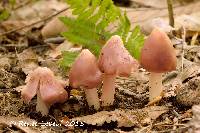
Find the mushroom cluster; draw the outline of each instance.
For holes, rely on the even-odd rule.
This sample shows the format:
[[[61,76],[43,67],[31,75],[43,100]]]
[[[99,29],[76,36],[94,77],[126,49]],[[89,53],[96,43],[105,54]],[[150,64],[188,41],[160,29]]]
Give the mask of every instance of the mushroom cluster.
[[[71,68],[69,77],[70,85],[74,88],[80,87],[84,88],[86,94],[86,98],[89,106],[94,106],[95,109],[99,109],[100,106],[96,87],[103,82],[102,93],[101,98],[102,106],[107,106],[112,105],[114,101],[115,87],[115,82],[116,76],[123,76],[128,77],[133,70],[137,70],[139,66],[137,60],[134,59],[125,48],[121,39],[118,35],[114,35],[108,40],[101,50],[98,62],[93,54],[88,50],[83,50],[74,63]],[[162,73],[168,72],[176,69],[176,56],[175,51],[171,42],[167,34],[158,28],[154,28],[154,29],[149,36],[145,41],[144,45],[141,51],[140,64],[143,68],[150,72],[149,83],[149,92],[150,96],[149,97],[150,103],[158,97],[162,97]]]
[[[26,83],[25,87],[22,90],[21,95],[25,102],[29,103],[33,97],[37,94],[37,104],[36,109],[39,113],[40,111],[42,115],[47,115],[49,111],[50,106],[56,103],[61,103],[67,100],[68,98],[68,94],[66,90],[64,89],[65,85],[55,77],[53,72],[48,68],[44,67],[39,67],[33,71],[27,76]]]
[[[82,50],[82,51],[75,61],[71,68],[69,75],[69,81],[72,88],[76,88],[80,87],[84,89],[86,96],[87,101],[89,106],[94,106],[95,109],[99,109],[100,105],[96,87],[102,83],[102,78],[103,80],[103,84],[101,100],[102,102],[102,106],[107,106],[112,105],[114,101],[115,87],[115,80],[116,76],[124,76],[128,77],[131,73],[132,70],[137,68],[138,64],[136,60],[131,56],[124,46],[122,41],[120,37],[116,35],[110,38],[104,46],[101,51],[98,62],[95,57],[90,51],[86,49]]]
[[[97,91],[98,86],[103,82],[102,93],[101,98],[102,106],[107,106],[112,105],[114,101],[115,87],[115,82],[116,76],[123,76],[128,77],[133,70],[137,70],[139,66],[137,60],[134,59],[125,48],[121,39],[118,35],[114,35],[105,44],[102,49],[98,61],[96,58],[88,49],[83,49],[72,65],[69,74],[69,83],[72,88],[81,88],[85,91],[86,99],[88,103],[89,107],[94,107],[97,111],[100,107],[100,102]],[[149,100],[152,101],[162,94],[162,73],[171,71],[176,69],[176,57],[175,52],[170,40],[166,34],[166,33],[157,28],[156,27],[145,41],[144,45],[141,51],[140,63],[143,68],[150,72],[149,85],[149,91],[150,93]],[[59,102],[65,102],[68,98],[68,94],[64,88],[65,87],[60,81],[56,79],[52,71],[45,67],[39,67],[28,75],[26,81],[26,85],[22,91],[22,98],[28,103],[37,93],[37,105],[36,109],[44,115],[48,114],[49,109],[52,104]]]

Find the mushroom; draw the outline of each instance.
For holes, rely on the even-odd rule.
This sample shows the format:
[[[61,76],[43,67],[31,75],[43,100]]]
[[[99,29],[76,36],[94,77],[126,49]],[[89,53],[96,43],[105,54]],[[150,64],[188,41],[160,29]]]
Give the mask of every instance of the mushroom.
[[[166,33],[157,28],[155,28],[151,33],[147,39],[146,39],[143,47],[141,51],[141,55],[140,60],[141,66],[150,72],[149,83],[149,100],[151,101],[159,96],[161,96],[162,92],[162,73],[168,72],[176,69],[176,56],[175,51],[171,42],[169,38]]]
[[[111,37],[104,46],[101,51],[98,62],[100,70],[104,73],[103,78],[103,84],[101,100],[102,102],[102,106],[107,106],[112,105],[114,101],[115,87],[115,80],[117,75],[119,76],[123,76],[128,77],[133,69],[137,69],[138,65],[137,61],[134,59],[132,57],[129,53],[124,46],[122,41],[120,37],[117,35],[115,35]]]
[[[84,89],[86,97],[89,107],[95,106],[94,107],[94,109],[98,110],[100,106],[97,90],[98,85],[100,85],[102,81],[102,74],[98,67],[96,58],[88,49],[84,49],[79,55],[76,59],[71,68],[69,74],[69,82],[71,87],[74,88],[79,88],[79,87]]]
[[[39,67],[33,71],[27,76],[26,83],[25,87],[22,90],[21,95],[25,102],[29,103],[33,97],[37,94],[37,104],[36,109],[39,113],[40,111],[42,115],[47,115],[49,111],[50,106],[58,102],[62,103],[68,99],[68,94],[66,90],[64,89],[65,85],[60,81],[56,79],[53,72],[48,68],[44,67]]]

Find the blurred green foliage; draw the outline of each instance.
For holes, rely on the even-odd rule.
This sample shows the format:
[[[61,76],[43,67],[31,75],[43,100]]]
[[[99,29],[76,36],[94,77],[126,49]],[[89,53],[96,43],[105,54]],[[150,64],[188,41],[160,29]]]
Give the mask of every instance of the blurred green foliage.
[[[144,42],[144,36],[141,32],[139,26],[135,26],[135,28],[131,31],[131,24],[126,14],[126,12],[122,13],[119,7],[115,6],[112,0],[66,0],[67,4],[69,5],[72,10],[72,14],[76,17],[75,18],[65,17],[61,17],[60,20],[67,26],[67,31],[61,34],[67,39],[72,42],[90,50],[94,55],[98,56],[102,47],[109,38],[113,35],[117,35],[121,36],[125,46],[130,53],[134,58],[139,59],[140,55],[140,52]],[[70,67],[71,61],[77,57],[73,55],[69,52],[63,54],[62,62],[60,65],[64,68],[65,67]],[[66,63],[69,55],[70,60],[70,64]]]
[[[10,15],[10,13],[16,3],[16,0],[1,0],[0,3],[0,22],[4,20],[8,19],[8,18]]]

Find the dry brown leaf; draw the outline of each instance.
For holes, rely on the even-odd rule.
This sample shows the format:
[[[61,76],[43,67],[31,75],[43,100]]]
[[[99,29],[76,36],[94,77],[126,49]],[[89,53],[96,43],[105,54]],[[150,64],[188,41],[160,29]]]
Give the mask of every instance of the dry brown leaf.
[[[67,29],[65,25],[57,18],[63,16],[64,16],[65,13],[61,14],[60,15],[55,17],[49,22],[45,25],[41,31],[42,36],[45,38],[54,37],[58,35],[62,32],[66,31]]]
[[[59,120],[60,123],[66,127],[70,129],[74,129],[74,125],[70,126],[68,124],[70,123],[70,119],[66,116],[65,116],[60,119]]]
[[[6,30],[6,31],[14,29],[27,25],[31,23],[31,21],[16,20],[9,20],[1,22],[2,27]],[[26,29],[25,30],[26,32]]]
[[[158,9],[150,8],[141,8],[137,9],[129,8],[121,8],[127,11],[127,14],[133,26],[135,26],[135,23],[142,25],[146,31],[150,32],[152,27],[153,27],[156,25],[163,28],[164,27],[165,32],[169,32],[173,29],[166,23],[168,23],[168,12],[167,8]],[[66,31],[66,27],[57,19],[57,16],[49,22],[42,30],[42,35],[46,38],[55,36],[59,34],[60,32],[65,31]],[[179,6],[174,9],[175,14],[178,16],[184,14],[191,14],[195,12],[195,13],[199,11],[200,2],[193,2],[195,3],[184,5],[186,6]],[[166,1],[162,0],[163,1],[157,0],[150,1],[148,0],[142,0],[144,1],[136,0],[132,0],[140,3],[144,3],[150,6],[150,5],[154,6],[152,5],[163,7],[167,6],[165,5]],[[161,17],[166,19],[167,21],[156,21],[153,19],[160,17]],[[64,13],[68,16],[72,16],[70,11],[69,10]],[[158,3],[162,3],[163,4],[158,4]],[[147,11],[148,13],[148,14],[146,13]],[[58,15],[61,16],[63,15]],[[54,26],[57,25],[56,27]],[[147,25],[149,26],[144,26]]]
[[[18,64],[19,67],[23,69],[21,70],[26,74],[27,74],[31,71],[38,67],[38,57],[34,51],[30,48],[31,49],[27,49],[25,50],[21,53],[17,55],[19,61]]]
[[[181,28],[182,26],[186,28],[186,30],[195,31],[200,31],[200,16],[185,15],[182,15],[177,17],[175,22],[176,26],[176,28]]]
[[[63,32],[67,30],[66,26],[59,20],[59,17],[64,16],[72,16],[72,9],[71,11],[70,9],[58,15],[53,18],[52,19],[52,20],[45,25],[41,31],[41,33],[44,38],[48,38],[57,36],[62,32]]]
[[[167,8],[160,9],[146,8],[132,9],[134,8],[122,8],[122,9],[127,11],[127,14],[133,26],[135,25],[135,23],[139,24],[144,25],[144,23],[148,21],[149,22],[153,21],[153,19],[160,17],[165,18],[167,21],[165,22],[168,22],[168,11]],[[66,31],[66,27],[57,19],[57,16],[45,26],[42,31],[43,36],[46,37],[56,36],[57,35],[65,29]],[[195,13],[199,11],[200,2],[193,2],[195,3],[184,5],[186,6],[179,6],[174,9],[175,14],[178,16],[178,15],[187,14],[191,14],[195,12]],[[138,2],[143,2],[147,4],[148,6],[148,3],[154,3],[154,5],[160,5],[162,4],[158,4],[159,2],[164,3],[166,2],[164,1],[156,0],[152,1],[144,0],[145,1],[135,0]],[[166,28],[164,28],[168,31],[172,31],[171,30],[170,26],[166,26]],[[69,16],[71,16],[71,11],[67,11],[65,14]],[[55,26],[53,25],[57,25],[55,30]],[[148,14],[146,13],[147,11],[148,13]],[[148,27],[147,29],[149,29]],[[147,1],[149,2],[146,2]]]
[[[178,90],[181,88],[182,83],[179,77],[176,78],[171,81],[166,85],[165,84],[164,92],[164,96],[165,98],[174,97],[177,95],[176,92]]]
[[[51,0],[45,1],[47,0],[41,0],[43,1],[32,2],[28,5],[20,8],[14,12],[12,14],[10,18],[10,19],[15,20],[26,20],[30,21],[32,20],[36,21],[44,18],[50,15],[67,7],[67,4],[64,2],[59,1],[55,0]]]
[[[0,116],[0,124],[2,124],[8,126],[14,126],[21,130],[22,131],[26,133],[37,133],[40,131],[37,131],[31,128],[31,126],[36,126],[34,125],[38,123],[34,120],[28,118],[22,117],[8,117]],[[26,124],[30,124],[29,126]]]
[[[166,77],[164,81],[164,87],[165,85],[164,92],[164,97],[170,97],[177,96],[178,101],[181,103],[183,103],[186,105],[189,103],[189,104],[195,103],[193,100],[198,96],[198,90],[196,85],[196,87],[192,86],[197,83],[194,83],[199,81],[198,76],[200,73],[200,65],[197,64],[186,59],[184,59],[183,62],[183,71],[176,71],[169,73]],[[177,69],[180,70],[181,68],[179,64]],[[197,104],[199,100],[196,100]],[[189,102],[184,103],[186,101],[188,101]]]
[[[125,8],[127,9],[123,9],[127,11],[127,14],[130,20],[133,25],[140,24],[141,24],[152,19],[159,17],[166,18],[168,19],[168,12],[167,8],[160,9],[146,8],[132,9],[134,8]],[[193,3],[182,6],[179,6],[174,9],[175,18],[177,16],[179,16],[185,14],[186,14],[190,15],[188,14],[196,13],[200,12],[199,10],[200,4],[199,0],[198,2],[193,2]]]
[[[191,132],[194,133],[199,133],[200,131],[200,123],[199,125],[200,121],[200,105],[194,105],[192,108],[193,118],[189,123],[189,124],[191,127]]]
[[[151,33],[154,28],[157,27],[164,31],[164,32],[168,34],[169,33],[173,30],[173,27],[170,26],[167,21],[161,18],[157,18],[150,20],[144,23],[141,27],[142,31],[146,34],[147,34],[147,35]]]
[[[197,76],[193,77],[194,78],[188,80],[187,82],[183,84],[179,90],[177,90],[176,94],[177,92],[177,94],[176,98],[178,103],[179,103],[186,106],[191,106],[196,104],[200,104],[200,77],[198,76]]]
[[[67,40],[66,39],[63,43],[58,46],[53,50],[50,52],[49,56],[53,58],[54,59],[60,56],[62,51],[66,51],[73,47],[73,44]]]
[[[184,60],[184,67],[183,72],[179,73],[178,77],[176,77],[180,79],[181,84],[180,88],[175,91],[176,92],[176,96],[177,102],[183,105],[187,106],[191,106],[195,104],[200,104],[200,76],[199,78],[200,70],[200,65],[199,65],[196,63],[186,60]]]
[[[192,78],[200,74],[200,66],[198,64],[194,63],[193,64],[184,69],[182,73],[181,74],[181,80],[184,81]]]
[[[118,123],[118,127],[125,127],[140,126],[140,124],[144,125],[145,124],[150,124],[151,120],[155,120],[157,118],[162,114],[168,111],[168,108],[163,106],[150,106],[152,107],[147,107],[142,109],[130,110],[121,110],[117,109],[113,111],[109,112],[110,111],[102,111],[95,114],[81,117],[77,117],[70,120],[75,121],[83,122],[90,125],[95,125],[100,126],[104,124],[105,122],[109,123],[113,121],[114,123],[115,121]]]
[[[10,69],[11,65],[11,60],[7,57],[2,57],[4,58],[0,58],[0,68],[9,69]]]
[[[166,8],[167,7],[167,3],[166,0],[130,0],[134,3],[135,2],[141,5],[149,7],[158,8]],[[177,6],[179,4],[175,2],[174,1],[174,6]]]
[[[191,60],[194,64],[195,63],[199,64],[200,62],[200,46],[195,46],[197,45],[194,46],[186,45],[185,48],[184,52],[185,50],[185,58],[191,62]]]
[[[175,25],[176,29],[181,29],[179,28],[184,27],[186,30],[186,36],[188,37],[192,36],[196,34],[199,35],[196,33],[200,33],[200,11],[197,15],[197,13],[195,13],[188,15],[184,15],[178,16],[175,20]]]
[[[62,75],[64,75],[66,74],[62,72],[64,71],[60,71],[58,63],[58,61],[53,59],[47,59],[42,61],[41,62],[41,66],[46,67],[52,70],[55,74],[58,79],[62,79]]]

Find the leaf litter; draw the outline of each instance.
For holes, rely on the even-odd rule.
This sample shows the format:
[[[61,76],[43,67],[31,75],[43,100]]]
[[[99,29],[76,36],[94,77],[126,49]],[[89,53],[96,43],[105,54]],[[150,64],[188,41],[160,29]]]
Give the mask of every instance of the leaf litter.
[[[83,122],[89,125],[94,125],[101,126],[105,123],[109,124],[109,123],[113,122],[117,122],[117,126],[118,128],[121,127],[140,127],[144,125],[152,123],[151,122],[151,120],[154,120],[158,118],[159,116],[168,111],[168,108],[163,106],[150,106],[152,107],[147,107],[142,109],[130,110],[121,110],[117,109],[113,111],[103,111],[95,113],[96,114],[81,117],[77,117],[70,120],[75,121]]]

